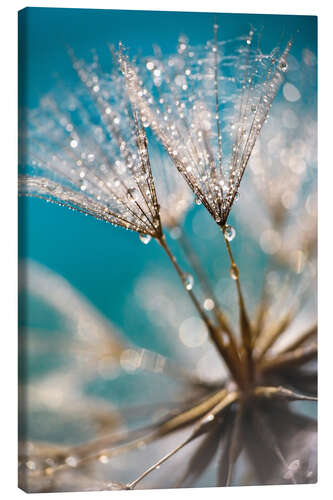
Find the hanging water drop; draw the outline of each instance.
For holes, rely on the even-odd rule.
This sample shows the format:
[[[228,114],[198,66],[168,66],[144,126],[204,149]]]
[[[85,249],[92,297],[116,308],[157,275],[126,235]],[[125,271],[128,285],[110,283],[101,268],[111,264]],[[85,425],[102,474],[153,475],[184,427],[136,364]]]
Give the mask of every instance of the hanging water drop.
[[[127,197],[129,201],[134,202],[138,200],[138,193],[136,189],[134,188],[129,188],[127,192]]]
[[[202,203],[199,197],[196,197],[195,200],[196,205],[201,205]]]
[[[236,231],[232,226],[228,225],[226,225],[225,227],[224,225],[223,232],[225,237],[228,241],[232,241],[235,237],[236,235]]]
[[[237,280],[239,276],[239,271],[237,265],[234,263],[233,263],[230,268],[229,272],[232,279]]]
[[[279,63],[279,68],[282,72],[286,72],[288,68],[288,65],[285,59],[282,58]]]
[[[139,238],[142,243],[146,245],[151,241],[151,236],[149,234],[139,233]]]
[[[184,276],[184,280],[185,288],[188,290],[192,290],[194,282],[194,279],[192,275],[188,273],[184,273],[183,278]]]
[[[234,201],[237,202],[238,201],[240,196],[239,192],[236,192],[235,196],[234,197]]]

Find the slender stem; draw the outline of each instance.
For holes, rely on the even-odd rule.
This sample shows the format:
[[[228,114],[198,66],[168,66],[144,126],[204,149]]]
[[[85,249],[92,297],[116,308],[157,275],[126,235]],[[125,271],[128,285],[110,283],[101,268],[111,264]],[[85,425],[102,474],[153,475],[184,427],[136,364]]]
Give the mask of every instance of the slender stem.
[[[283,351],[283,353],[289,352],[295,350],[295,349],[300,347],[308,340],[312,337],[317,335],[317,324],[311,327],[311,328],[307,330],[299,337],[292,343],[287,346]]]
[[[164,235],[163,235],[157,240],[165,251],[180,278],[183,285],[186,291],[190,297],[194,305],[200,316],[206,325],[211,339],[220,354],[227,365],[234,379],[241,385],[243,383],[239,368],[233,357],[224,342],[222,337],[214,325],[201,306],[193,291],[186,286],[186,281],[184,273],[178,264],[176,259],[167,244]]]
[[[261,361],[267,352],[275,343],[283,333],[284,333],[291,322],[292,316],[290,312],[287,312],[284,317],[266,333],[265,330],[263,333],[258,339],[256,343],[255,350],[255,355],[257,363]]]
[[[305,363],[317,357],[317,346],[316,342],[311,344],[303,347],[299,347],[292,351],[288,351],[271,358],[263,360],[259,366],[259,370],[264,373],[273,372],[277,370],[281,370],[289,368],[295,366],[300,366]]]
[[[301,400],[302,401],[310,401],[317,402],[317,396],[309,396],[302,394],[295,393],[295,392],[281,386],[277,387],[273,386],[274,387],[266,386],[257,386],[253,393],[255,397],[262,397],[268,399],[281,399],[293,401]]]
[[[212,298],[214,304],[213,308],[213,312],[217,321],[218,321],[221,328],[228,336],[232,349],[234,352],[235,357],[239,359],[237,347],[234,334],[231,327],[228,323],[226,318],[221,309],[214,291],[205,272],[204,271],[196,254],[193,250],[191,245],[185,233],[181,231],[178,241],[186,257],[193,268],[198,278],[204,292],[207,296]]]
[[[216,307],[218,302],[213,289],[206,274],[203,269],[196,254],[193,251],[192,246],[189,241],[185,233],[181,230],[180,236],[177,239],[186,257],[193,268],[195,272],[199,279],[201,285],[204,291],[207,296],[212,298],[212,299]]]
[[[233,256],[230,244],[228,240],[225,235],[224,228],[222,228],[222,232],[231,264],[230,271],[231,277],[235,280],[238,298],[240,318],[240,325],[243,345],[247,361],[248,369],[248,374],[250,381],[253,381],[254,373],[254,366],[252,356],[252,336],[250,323],[248,317],[246,310],[242,292],[241,287],[239,276],[239,271]]]
[[[191,434],[190,438],[187,439],[181,443],[171,451],[146,470],[139,476],[133,481],[127,485],[128,489],[134,489],[136,485],[140,482],[148,475],[155,470],[161,465],[175,454],[193,439]]]
[[[204,399],[198,404],[171,417],[155,425],[144,428],[138,431],[131,432],[132,439],[128,440],[127,432],[122,435],[99,438],[86,444],[80,445],[71,449],[68,455],[74,455],[79,457],[78,467],[95,460],[103,454],[109,458],[124,452],[135,449],[141,444],[148,444],[155,440],[171,433],[192,423],[197,419],[201,422],[200,418],[208,412],[212,411],[218,407],[224,401],[228,404],[232,399],[226,389],[222,389]],[[63,463],[55,466],[52,470],[52,475],[72,467],[67,463]]]
[[[170,458],[186,445],[204,433],[209,432],[214,426],[216,416],[224,411],[238,399],[239,395],[236,391],[228,393],[225,397],[222,397],[221,401],[212,408],[205,416],[198,420],[188,438],[182,442],[167,454],[146,470],[136,479],[127,485],[128,489],[132,489],[143,479],[149,474],[158,468],[162,464]]]
[[[169,247],[166,242],[164,235],[158,240],[162,247],[165,251],[174,267],[181,280],[184,287],[190,297],[196,308],[201,317],[209,329],[210,330],[214,330],[214,327],[212,323],[201,306],[198,300],[191,289],[187,285],[186,280],[186,276],[180,267],[175,257],[172,253]]]

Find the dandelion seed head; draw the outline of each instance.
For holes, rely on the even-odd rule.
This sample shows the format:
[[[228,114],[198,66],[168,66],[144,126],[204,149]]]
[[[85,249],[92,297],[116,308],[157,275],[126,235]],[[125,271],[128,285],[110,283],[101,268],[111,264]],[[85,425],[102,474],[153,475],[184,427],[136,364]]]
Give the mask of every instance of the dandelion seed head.
[[[40,107],[28,113],[28,125],[27,134],[30,142],[29,157],[39,162],[32,177],[22,176],[19,183],[21,193],[40,197],[108,222],[154,237],[160,236],[159,210],[153,178],[151,173],[146,136],[140,113],[132,104],[125,90],[123,78],[114,72],[111,79],[103,74],[97,74],[98,68],[95,64],[88,64],[71,57],[82,86],[71,92],[64,91],[60,97],[55,89],[54,93],[42,99]],[[127,58],[123,55],[124,65]]]
[[[208,43],[205,47],[190,47],[188,41],[182,40],[178,46],[178,54],[163,58],[159,50],[155,56],[154,65],[164,69],[158,75],[159,99],[155,99],[155,89],[156,83],[150,72],[145,72],[129,63],[122,69],[132,98],[145,88],[146,94],[135,101],[141,112],[148,120],[153,131],[168,153],[177,168],[193,191],[200,194],[200,199],[218,224],[224,225],[237,195],[236,194],[256,140],[266,119],[273,100],[282,82],[282,75],[287,69],[287,58],[290,48],[289,43],[279,57],[275,54],[267,55],[261,54],[252,42],[256,35],[252,29],[249,37],[225,42]],[[220,188],[223,181],[224,189]]]

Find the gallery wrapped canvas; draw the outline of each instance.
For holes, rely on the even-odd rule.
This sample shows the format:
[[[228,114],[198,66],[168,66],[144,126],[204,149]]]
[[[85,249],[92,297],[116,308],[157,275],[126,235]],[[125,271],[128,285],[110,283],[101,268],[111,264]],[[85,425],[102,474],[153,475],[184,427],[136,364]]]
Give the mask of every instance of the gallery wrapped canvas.
[[[317,312],[316,307],[317,193],[317,96],[316,17],[307,16],[31,8],[19,12],[19,487],[28,492],[82,491],[312,483],[317,482]]]

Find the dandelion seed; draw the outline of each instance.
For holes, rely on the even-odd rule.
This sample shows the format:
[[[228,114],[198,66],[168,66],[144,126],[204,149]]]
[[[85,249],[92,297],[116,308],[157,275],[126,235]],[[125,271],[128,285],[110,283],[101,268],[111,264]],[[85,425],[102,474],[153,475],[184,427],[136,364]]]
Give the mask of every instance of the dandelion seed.
[[[240,183],[257,138],[266,119],[273,100],[282,82],[281,74],[287,70],[286,59],[290,49],[289,43],[278,58],[276,54],[266,56],[260,52],[258,43],[253,43],[256,35],[252,30],[244,45],[239,40],[223,42],[217,41],[217,29],[215,29],[215,39],[204,48],[184,46],[178,52],[177,59],[173,56],[163,58],[159,49],[155,53],[154,63],[161,69],[161,79],[158,83],[160,100],[156,100],[154,96],[156,92],[155,85],[149,73],[141,73],[141,69],[120,56],[120,65],[127,82],[130,96],[148,120],[153,131],[196,196],[201,201],[217,223],[223,227],[238,193]],[[168,121],[162,119],[168,109]],[[190,73],[182,72],[190,66]],[[141,97],[136,97],[144,90]],[[189,61],[191,52],[193,60]]]
[[[19,183],[20,193],[43,198],[113,224],[153,237],[159,237],[161,233],[159,210],[149,159],[146,136],[141,117],[135,107],[131,105],[120,76],[113,73],[111,81],[106,81],[103,75],[96,75],[96,68],[77,60],[72,56],[74,66],[85,90],[62,95],[58,100],[56,94],[43,99],[39,109],[29,112],[27,132],[32,160],[36,157],[39,165],[34,176],[20,176]],[[89,81],[98,81],[99,85],[89,86]]]

